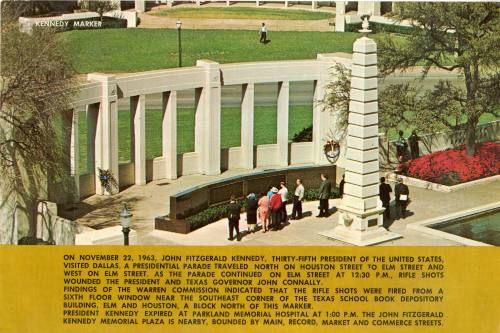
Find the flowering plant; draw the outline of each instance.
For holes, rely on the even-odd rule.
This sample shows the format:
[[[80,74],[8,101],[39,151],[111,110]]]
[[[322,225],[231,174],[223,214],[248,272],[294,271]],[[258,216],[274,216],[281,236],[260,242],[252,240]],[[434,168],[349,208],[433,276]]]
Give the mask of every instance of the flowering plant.
[[[335,148],[339,148],[340,146],[339,142],[338,142],[334,140],[327,140],[325,144],[324,145],[324,150],[325,152],[333,150]]]
[[[332,140],[327,140],[323,147],[324,149],[324,153],[328,161],[332,164],[336,162],[340,154],[340,145],[338,141],[331,139]]]
[[[478,145],[478,148],[474,156],[468,156],[463,145],[456,149],[451,149],[437,152],[412,160],[408,162],[408,176],[445,185],[454,185],[496,175],[500,173],[500,142],[485,142]]]
[[[99,179],[102,187],[108,192],[111,193],[113,188],[118,188],[117,182],[112,173],[110,170],[107,170],[98,168],[99,175]]]

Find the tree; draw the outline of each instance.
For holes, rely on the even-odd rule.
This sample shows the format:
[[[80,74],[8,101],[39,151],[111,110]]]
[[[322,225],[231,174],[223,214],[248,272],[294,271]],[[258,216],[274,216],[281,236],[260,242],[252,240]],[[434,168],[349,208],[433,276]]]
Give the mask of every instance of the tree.
[[[423,65],[422,75],[425,76],[432,67],[448,71],[458,71],[464,76],[465,88],[454,86],[446,80],[436,85],[432,91],[426,93],[426,113],[419,114],[421,120],[435,125],[441,120],[443,125],[451,125],[448,119],[461,115],[460,123],[453,125],[453,129],[464,130],[467,153],[472,156],[475,152],[476,129],[480,116],[486,113],[498,115],[500,80],[500,54],[498,50],[500,43],[500,5],[496,3],[454,3],[444,2],[436,3],[413,2],[400,4],[399,19],[409,19],[413,24],[408,36],[403,40],[393,39],[388,35],[378,41],[379,49],[379,67],[382,74],[387,75],[397,70],[404,70],[417,65]]]
[[[1,49],[0,105],[0,243],[11,243],[18,238],[14,231],[13,220],[17,223],[16,227],[20,238],[24,236],[32,237],[36,235],[37,210],[39,201],[47,199],[47,182],[54,179],[61,180],[66,176],[63,162],[60,136],[57,129],[58,117],[70,109],[70,102],[75,89],[75,83],[72,77],[73,71],[63,48],[62,37],[49,28],[35,28],[31,35],[20,32],[16,21],[8,7],[2,7]]]
[[[103,21],[103,17],[104,13],[114,10],[118,9],[119,5],[119,2],[115,1],[103,0],[90,0],[82,3],[82,7],[90,11],[97,12],[99,15],[101,22]]]
[[[341,64],[338,63],[333,66],[331,75],[332,79],[326,86],[326,93],[323,100],[317,102],[324,107],[324,110],[329,112],[336,113],[337,124],[336,125],[339,133],[332,133],[337,136],[345,136],[347,131],[349,110],[350,92],[351,70]],[[338,140],[341,138],[336,138],[334,139]]]

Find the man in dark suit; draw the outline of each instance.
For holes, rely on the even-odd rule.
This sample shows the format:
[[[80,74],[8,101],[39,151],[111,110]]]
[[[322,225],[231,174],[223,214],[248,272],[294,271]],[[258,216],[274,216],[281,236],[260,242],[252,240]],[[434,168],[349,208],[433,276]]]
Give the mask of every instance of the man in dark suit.
[[[390,202],[391,198],[390,197],[390,193],[392,192],[392,188],[389,184],[385,183],[385,177],[381,177],[380,179],[379,192],[379,197],[382,202],[382,205],[385,209],[384,214],[384,218],[387,220],[391,219],[390,218]]]
[[[395,187],[396,209],[396,210],[398,214],[402,214],[400,215],[404,220],[406,216],[406,210],[409,200],[409,190],[408,186],[403,183],[403,179],[398,177],[397,182],[397,183]]]
[[[318,216],[316,217],[328,217],[329,211],[329,199],[331,191],[331,183],[326,174],[321,174],[321,179],[322,181],[320,185],[319,192],[319,201],[320,201],[319,205],[320,211]]]
[[[411,159],[415,159],[419,157],[419,138],[414,129],[412,132],[412,133],[408,139],[409,144],[410,148],[411,155]]]
[[[241,241],[239,230],[239,224],[241,209],[240,205],[236,202],[236,199],[234,195],[231,195],[230,200],[228,211],[229,232],[229,236],[228,240],[232,241],[234,239],[233,236],[233,229],[236,233],[237,241]]]
[[[341,176],[343,177],[342,178],[339,184],[339,197],[342,198],[344,193],[345,178],[345,174]]]

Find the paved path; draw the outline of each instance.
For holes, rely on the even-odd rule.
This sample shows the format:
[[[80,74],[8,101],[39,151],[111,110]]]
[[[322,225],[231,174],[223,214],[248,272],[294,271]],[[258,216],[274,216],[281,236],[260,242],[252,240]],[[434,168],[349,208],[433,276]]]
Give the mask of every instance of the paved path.
[[[264,19],[212,19],[190,18],[181,18],[182,22],[182,27],[186,29],[218,29],[241,30],[256,30],[256,35]],[[272,31],[334,31],[334,29],[334,19],[316,20],[264,20],[269,30],[269,37],[272,38]],[[139,28],[170,28],[175,29],[177,18],[156,16],[151,14],[160,9],[168,8],[165,6],[157,6],[151,11],[139,14],[141,21]],[[230,7],[250,7],[254,8],[256,6],[246,3],[237,3]],[[203,5],[202,7],[225,7],[225,4],[217,3]],[[296,5],[286,10],[303,9],[310,9],[310,6],[300,6]],[[173,8],[184,8],[195,7],[195,5],[189,4],[181,4]],[[283,6],[275,6],[278,4],[270,4],[260,7],[267,8],[283,8]],[[335,11],[335,7],[323,7],[321,10],[330,12]]]
[[[299,221],[293,221],[281,231],[246,235],[241,242],[227,242],[227,220],[222,220],[211,224],[186,235],[154,230],[154,217],[169,213],[169,196],[182,190],[223,178],[248,173],[248,171],[232,170],[217,176],[194,175],[182,177],[170,183],[164,180],[151,182],[144,186],[133,186],[112,197],[93,196],[81,202],[72,213],[79,216],[75,219],[79,224],[100,228],[118,225],[118,215],[122,202],[130,202],[134,216],[133,229],[137,231],[140,244],[175,245],[229,245],[233,244],[244,245],[345,245],[340,242],[330,240],[317,234],[322,231],[328,230],[334,227],[338,217],[336,212],[326,219],[313,217],[317,214],[317,202],[304,203],[304,210],[308,216]],[[410,196],[412,200],[409,209],[413,214],[404,220],[398,220],[390,227],[391,231],[401,234],[405,237],[383,245],[403,245],[407,246],[420,245],[460,245],[460,244],[433,236],[407,229],[406,224],[496,202],[500,199],[496,193],[500,193],[500,180],[482,185],[477,185],[458,192],[444,193],[410,187]],[[246,229],[245,215],[240,224],[242,230]],[[331,200],[330,206],[338,206],[339,199]],[[291,214],[291,204],[287,207]]]

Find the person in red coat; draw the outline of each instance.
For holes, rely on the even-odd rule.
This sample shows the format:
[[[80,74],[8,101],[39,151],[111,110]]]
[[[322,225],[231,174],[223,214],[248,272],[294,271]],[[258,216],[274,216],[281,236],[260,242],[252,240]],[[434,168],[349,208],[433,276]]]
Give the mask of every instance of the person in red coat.
[[[270,201],[271,221],[271,230],[275,231],[279,229],[280,228],[281,220],[281,212],[282,198],[280,194],[278,194],[278,190],[275,186],[270,190],[273,194]]]

